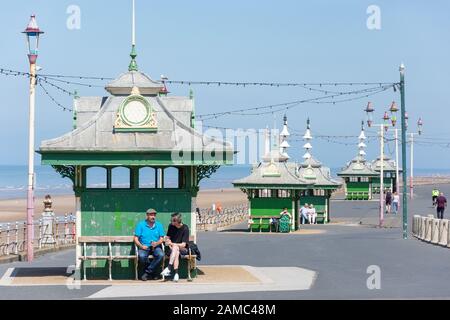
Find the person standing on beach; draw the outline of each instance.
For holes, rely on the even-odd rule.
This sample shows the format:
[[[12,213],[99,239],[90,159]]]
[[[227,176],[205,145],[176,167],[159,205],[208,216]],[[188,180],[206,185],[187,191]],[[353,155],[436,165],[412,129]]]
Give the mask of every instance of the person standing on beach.
[[[443,218],[444,220],[444,212],[447,206],[447,200],[443,193],[441,192],[439,196],[436,198],[437,214],[437,218],[442,220]]]
[[[435,206],[436,204],[436,200],[440,194],[439,190],[436,188],[435,187],[432,191],[432,206]]]
[[[393,213],[396,214],[397,214],[399,209],[400,197],[398,193],[399,192],[395,192],[393,196],[392,206],[393,208]]]
[[[388,189],[385,196],[386,212],[386,213],[390,214],[391,212],[392,198],[392,194],[390,190]]]

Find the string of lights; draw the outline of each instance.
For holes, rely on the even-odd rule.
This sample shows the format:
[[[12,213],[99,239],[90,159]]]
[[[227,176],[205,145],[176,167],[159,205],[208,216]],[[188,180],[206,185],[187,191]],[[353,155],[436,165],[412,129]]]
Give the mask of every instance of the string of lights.
[[[74,96],[74,93],[71,92],[53,83],[45,78],[43,78],[39,75],[37,76],[38,80],[42,81],[48,84],[58,90],[70,96]]]
[[[102,85],[89,84],[85,83],[68,81],[55,78],[44,75],[39,75],[39,77],[44,79],[58,82],[70,85],[74,85],[87,87],[92,88],[104,88],[104,86]]]
[[[316,86],[321,87],[354,86],[361,86],[376,85],[380,86],[391,85],[395,85],[398,83],[384,82],[334,82],[312,83],[292,83],[270,82],[238,82],[216,81],[198,81],[176,80],[167,80],[166,83],[168,84],[187,85],[191,86],[196,85],[204,85],[208,86],[212,85],[221,86],[240,86],[244,87],[251,86],[278,87],[309,87]]]
[[[70,108],[68,108],[64,106],[55,99],[48,91],[44,86],[41,81],[43,79],[39,79],[41,80],[38,80],[38,85],[41,87],[44,92],[49,98],[51,100],[59,107],[64,111],[68,111],[72,112],[74,110]]]
[[[289,110],[301,104],[310,103],[322,103],[333,104],[345,102],[362,99],[385,91],[392,87],[393,85],[381,87],[381,89],[377,87],[359,90],[344,93],[347,94],[345,95],[366,93],[366,94],[346,99],[327,101],[320,101],[325,99],[336,98],[345,94],[337,94],[317,97],[283,103],[276,104],[257,107],[236,109],[235,110],[199,115],[196,117],[205,121],[219,118],[228,115],[253,116],[271,114]],[[260,110],[267,110],[269,111],[251,112],[248,111],[258,111]]]

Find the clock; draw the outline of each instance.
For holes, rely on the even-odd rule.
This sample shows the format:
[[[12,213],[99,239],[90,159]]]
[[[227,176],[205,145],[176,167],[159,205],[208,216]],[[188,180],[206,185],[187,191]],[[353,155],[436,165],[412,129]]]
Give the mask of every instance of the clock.
[[[145,123],[149,115],[150,111],[148,107],[145,104],[138,100],[132,100],[123,106],[123,117],[126,122],[130,125],[140,126],[141,125]]]
[[[156,116],[149,101],[144,97],[140,95],[138,90],[134,88],[131,95],[126,98],[121,105],[117,113],[117,118],[114,127],[115,131],[156,131],[157,129]]]

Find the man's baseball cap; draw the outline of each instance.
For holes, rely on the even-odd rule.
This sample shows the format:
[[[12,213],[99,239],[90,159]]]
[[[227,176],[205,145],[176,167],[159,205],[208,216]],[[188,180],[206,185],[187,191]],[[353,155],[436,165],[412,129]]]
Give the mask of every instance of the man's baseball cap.
[[[152,214],[157,214],[157,211],[154,209],[148,209],[146,213],[147,215]]]

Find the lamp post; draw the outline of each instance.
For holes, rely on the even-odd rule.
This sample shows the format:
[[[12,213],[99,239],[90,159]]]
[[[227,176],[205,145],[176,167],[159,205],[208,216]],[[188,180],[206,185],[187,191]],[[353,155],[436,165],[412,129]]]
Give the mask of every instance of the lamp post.
[[[28,56],[30,67],[30,83],[29,106],[29,133],[28,156],[28,177],[27,200],[27,261],[30,262],[34,260],[34,249],[33,245],[34,237],[34,227],[33,223],[34,213],[34,155],[35,133],[35,101],[36,79],[36,63],[38,56],[39,43],[40,37],[44,32],[39,29],[36,20],[35,15],[32,15],[27,27],[23,33],[26,35],[28,47]]]
[[[368,127],[376,126],[380,126],[380,190],[379,213],[379,226],[382,227],[384,223],[384,164],[384,133],[387,127],[386,122],[390,119],[386,112],[383,118],[384,122],[381,124],[373,124],[373,113],[375,110],[371,102],[369,102],[365,110],[367,117],[367,121]]]
[[[385,132],[388,132],[391,123],[394,128],[397,122],[397,118],[396,113],[399,112],[395,102],[392,103],[389,111],[392,115],[390,117],[388,112],[385,112],[383,116],[383,124],[373,124],[373,114],[375,110],[371,102],[369,102],[365,110],[367,117],[367,121],[368,127],[376,126],[380,127],[380,201],[379,205],[380,209],[379,214],[379,226],[382,227],[384,222],[384,212],[385,208],[384,203],[384,158],[385,160],[384,151],[384,138]],[[396,154],[397,160],[396,166],[397,188],[398,191],[398,143],[397,145],[398,137],[397,130],[395,127],[396,145]]]
[[[403,207],[402,214],[403,212],[403,239],[408,239],[408,225],[407,194],[407,187],[406,183],[407,179],[406,165],[407,167],[406,148],[407,144],[406,137],[407,126],[406,121],[406,113],[405,90],[405,67],[403,63],[399,67],[400,77],[400,84],[399,82],[401,101],[401,120],[402,158],[402,164],[403,172],[402,170],[403,191],[402,195]]]
[[[410,150],[410,167],[411,165],[410,172],[410,199],[414,199],[414,136],[416,135],[420,135],[422,134],[422,130],[423,124],[422,118],[419,118],[418,123],[417,121],[418,132],[416,133],[410,133],[410,145],[411,143]]]

